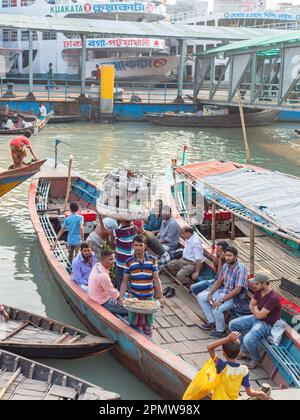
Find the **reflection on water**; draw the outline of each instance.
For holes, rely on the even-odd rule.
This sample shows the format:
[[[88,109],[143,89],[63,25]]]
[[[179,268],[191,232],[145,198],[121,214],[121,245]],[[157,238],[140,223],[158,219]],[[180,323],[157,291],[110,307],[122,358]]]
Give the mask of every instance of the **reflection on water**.
[[[100,125],[89,123],[68,125],[50,125],[36,137],[31,138],[35,153],[41,158],[54,157],[54,142],[56,137],[75,146],[59,145],[59,158],[62,163],[67,163],[69,154],[74,154],[74,168],[93,181],[100,183],[106,173],[119,167],[132,167],[150,172],[159,177],[163,175],[166,166],[174,156],[180,159],[184,144],[188,146],[186,162],[213,159],[244,161],[244,146],[240,129],[211,129],[203,131],[196,129],[181,130],[153,126],[149,124],[130,124]],[[27,199],[29,180],[0,200],[0,275],[1,301],[10,305],[24,308],[77,326],[83,327],[66,302],[56,285],[40,251],[28,214]],[[248,135],[253,163],[274,170],[299,175],[300,163],[300,137],[294,133],[297,124],[277,124],[271,127],[248,129]],[[123,398],[137,398],[154,399],[158,397],[135,378],[108,353],[100,356],[71,361],[46,361],[51,364],[115,392],[119,392]],[[8,167],[10,163],[9,137],[3,135],[0,139],[0,167]]]

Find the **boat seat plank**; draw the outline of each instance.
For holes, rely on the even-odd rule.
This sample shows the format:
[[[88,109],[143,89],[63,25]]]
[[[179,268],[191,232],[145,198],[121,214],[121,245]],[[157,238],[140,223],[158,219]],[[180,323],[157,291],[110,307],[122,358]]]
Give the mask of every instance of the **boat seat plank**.
[[[189,340],[207,339],[208,337],[207,333],[203,331],[197,326],[192,327],[182,326],[184,327],[179,327],[181,333]]]
[[[159,316],[155,317],[156,322],[159,326],[163,328],[169,327],[172,325],[167,321],[166,317],[157,317]]]
[[[165,330],[171,335],[172,338],[173,336],[174,341],[179,342],[183,342],[187,339],[186,338],[179,329],[178,327],[172,327]]]
[[[169,321],[170,326],[177,327],[183,326],[183,322],[175,315],[171,316],[168,316],[167,319],[168,323]]]
[[[177,355],[186,354],[192,353],[191,352],[191,351],[184,343],[180,342],[181,343],[173,342],[175,343],[171,343],[163,344],[161,346],[162,348],[171,352]]]
[[[48,395],[51,395],[68,399],[73,399],[76,397],[77,393],[75,389],[69,387],[65,387],[57,385],[52,385],[49,391],[48,390]]]
[[[41,400],[42,398],[38,396],[28,395],[24,395],[16,393],[17,394],[12,395],[9,399],[10,400]]]
[[[82,400],[107,400],[105,399],[115,400],[119,399],[119,397],[116,393],[104,390],[98,389],[92,387],[88,387],[86,391],[82,398]]]
[[[159,330],[158,328],[158,332],[163,339],[164,339],[166,343],[171,343],[175,342],[174,338],[173,338],[167,330],[167,329],[160,328]]]

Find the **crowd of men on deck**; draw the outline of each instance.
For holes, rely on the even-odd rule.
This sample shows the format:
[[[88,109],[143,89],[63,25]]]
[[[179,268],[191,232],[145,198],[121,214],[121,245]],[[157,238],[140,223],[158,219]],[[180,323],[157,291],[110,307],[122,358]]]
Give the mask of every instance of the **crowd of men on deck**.
[[[208,277],[203,246],[199,236],[191,226],[185,226],[181,229],[172,214],[171,208],[158,200],[147,221],[123,221],[118,224],[116,220],[99,216],[99,224],[85,241],[83,229],[83,218],[79,213],[79,203],[70,203],[71,215],[65,219],[64,223],[53,246],[53,250],[64,231],[68,230],[68,240],[69,258],[72,264],[72,278],[89,296],[93,300],[113,313],[127,317],[130,323],[151,338],[153,330],[153,315],[127,313],[123,305],[124,297],[130,296],[139,299],[158,299],[163,306],[163,295],[170,299],[175,293],[175,288],[162,289],[159,273],[164,268],[183,285],[188,287],[199,303],[206,320],[200,327],[208,332],[210,336],[221,339],[227,336],[227,329],[240,333],[241,347],[240,357],[249,359],[248,368],[258,367],[260,360],[260,343],[262,339],[268,337],[274,324],[280,319],[281,305],[279,297],[270,285],[270,276],[266,273],[257,273],[253,280],[255,291],[250,301],[248,290],[248,272],[246,266],[238,259],[238,250],[223,240],[217,242],[212,274]],[[184,247],[180,249],[181,236],[184,241]],[[228,324],[229,317],[233,319]]]

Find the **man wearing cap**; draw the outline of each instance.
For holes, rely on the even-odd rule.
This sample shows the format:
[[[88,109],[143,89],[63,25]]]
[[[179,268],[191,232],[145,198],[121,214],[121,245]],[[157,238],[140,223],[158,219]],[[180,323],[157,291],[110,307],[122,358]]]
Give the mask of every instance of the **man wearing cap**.
[[[180,227],[175,219],[172,215],[172,210],[170,206],[166,205],[162,209],[162,217],[163,221],[158,236],[157,236],[166,251],[171,252],[171,253],[176,251],[178,247],[179,243],[180,235]]]
[[[34,159],[34,160],[38,160],[34,154],[29,138],[32,135],[29,131],[25,136],[23,135],[13,138],[10,142],[11,153],[13,161],[14,167],[17,168],[22,167],[24,164],[24,158],[25,158],[27,154],[26,155],[25,147],[29,149]]]
[[[226,334],[226,330],[224,312],[234,310],[240,314],[249,313],[247,292],[248,288],[248,274],[247,269],[238,259],[238,251],[234,246],[229,246],[225,253],[225,263],[218,278],[211,289],[203,291],[197,295],[197,300],[203,311],[208,321],[199,327],[204,330],[215,330],[210,333],[211,337],[223,338]]]
[[[109,232],[118,227],[117,221],[111,218],[107,217],[103,219],[103,226],[101,222],[96,227],[94,231],[89,234],[86,241],[91,248],[95,255],[97,263],[101,260],[101,255],[104,248],[108,245],[113,244],[113,240],[112,236]]]
[[[252,315],[240,317],[231,321],[228,328],[232,331],[237,331],[241,333],[241,349],[240,358],[247,358],[252,359],[248,365],[251,370],[258,366],[261,358],[260,353],[260,344],[262,339],[266,338],[271,334],[271,330],[274,324],[280,319],[281,311],[281,304],[279,296],[270,286],[270,276],[266,273],[260,272],[256,274],[253,280],[255,291],[249,306]]]

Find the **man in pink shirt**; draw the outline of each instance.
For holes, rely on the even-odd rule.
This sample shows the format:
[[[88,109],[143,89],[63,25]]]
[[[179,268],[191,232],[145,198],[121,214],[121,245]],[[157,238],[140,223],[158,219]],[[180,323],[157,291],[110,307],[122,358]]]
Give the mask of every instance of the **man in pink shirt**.
[[[101,256],[101,261],[95,265],[90,274],[88,284],[88,291],[90,299],[98,303],[114,314],[118,314],[124,316],[128,314],[126,309],[118,303],[119,296],[119,292],[113,285],[109,274],[109,270],[114,266],[115,260],[115,256],[113,251],[109,250],[103,250]]]

